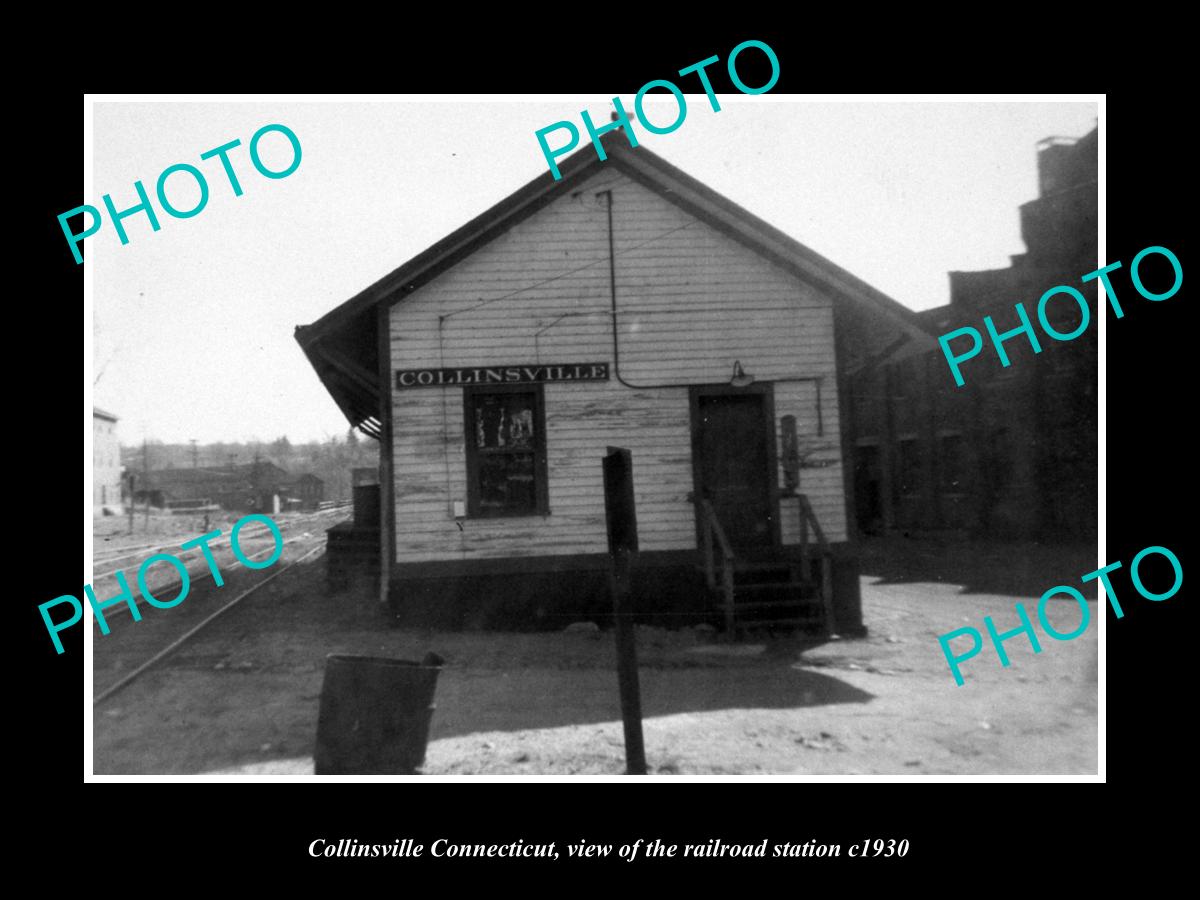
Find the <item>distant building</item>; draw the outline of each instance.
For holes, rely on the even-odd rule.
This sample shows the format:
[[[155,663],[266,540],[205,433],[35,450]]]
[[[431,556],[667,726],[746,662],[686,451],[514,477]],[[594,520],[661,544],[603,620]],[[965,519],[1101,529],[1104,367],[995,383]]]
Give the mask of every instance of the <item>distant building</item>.
[[[860,530],[869,533],[942,529],[996,537],[1095,538],[1097,514],[1097,325],[1093,321],[1081,336],[1067,344],[1042,338],[1043,352],[1037,355],[1023,338],[1004,344],[1012,364],[1004,369],[989,345],[964,367],[965,386],[956,386],[941,349],[884,364],[864,365],[851,377],[849,396],[856,516]],[[1082,284],[1081,277],[1097,268],[1097,131],[1078,139],[1050,138],[1038,143],[1039,197],[1020,206],[1021,233],[1027,249],[1003,269],[950,273],[951,304],[918,313],[921,320],[934,336],[968,325],[981,329],[983,316],[991,315],[1000,332],[1020,325],[1013,306],[1020,300],[1031,315],[1044,291],[1061,284],[1080,289],[1096,316],[1096,281]],[[1049,321],[1061,332],[1072,332],[1079,322],[1077,306],[1066,301],[1048,306]]]
[[[299,509],[310,510],[316,509],[324,499],[324,481],[316,475],[309,473],[305,473],[294,477],[284,485],[289,500],[296,501]]]
[[[116,430],[117,416],[93,407],[93,515],[98,516],[108,514],[120,514],[122,510],[122,496],[120,450]]]
[[[206,501],[227,510],[273,514],[288,506],[314,510],[324,497],[324,481],[309,473],[293,476],[275,464],[265,461],[254,463],[213,467],[169,468],[138,475],[136,486],[136,502],[164,508],[175,506],[193,506]]]

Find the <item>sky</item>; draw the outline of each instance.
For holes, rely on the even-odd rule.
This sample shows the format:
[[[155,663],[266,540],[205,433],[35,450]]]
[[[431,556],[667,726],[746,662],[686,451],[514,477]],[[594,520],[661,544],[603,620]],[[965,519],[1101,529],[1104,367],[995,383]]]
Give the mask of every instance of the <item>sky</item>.
[[[130,243],[122,246],[110,220],[84,246],[93,284],[93,403],[118,416],[121,443],[272,440],[285,434],[293,443],[344,435],[349,426],[293,339],[294,326],[312,322],[548,169],[534,133],[558,120],[572,120],[585,135],[578,112],[586,107],[595,122],[608,122],[611,98],[593,95],[483,101],[446,97],[364,102],[96,102],[93,107],[93,178],[83,202],[102,208],[105,193],[120,211],[138,203],[133,182],[141,180],[154,203],[161,228],[155,233],[142,212],[123,219]],[[811,97],[719,95],[719,113],[700,95],[689,95],[684,123],[670,135],[653,135],[634,125],[640,144],[913,310],[948,303],[948,271],[1005,267],[1010,255],[1022,253],[1017,206],[1037,196],[1036,142],[1051,135],[1079,137],[1096,126],[1096,103],[1030,102],[814,102]],[[206,207],[189,219],[170,218],[153,195],[160,172],[179,162],[201,169],[211,191]],[[269,179],[258,174],[247,155],[251,136],[265,124],[288,125],[303,147],[300,166],[287,178]],[[244,193],[235,197],[218,159],[201,161],[200,154],[236,139],[242,143],[229,154]],[[287,139],[272,132],[259,145],[265,166],[281,171],[292,159]],[[168,180],[168,198],[180,210],[195,206],[200,190],[186,173]],[[645,103],[651,121],[665,125],[678,113],[673,100]]]

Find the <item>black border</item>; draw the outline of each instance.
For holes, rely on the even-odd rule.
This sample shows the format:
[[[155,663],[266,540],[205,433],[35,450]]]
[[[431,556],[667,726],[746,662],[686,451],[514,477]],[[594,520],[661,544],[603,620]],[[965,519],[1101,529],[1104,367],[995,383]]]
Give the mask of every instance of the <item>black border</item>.
[[[1113,791],[1101,803],[1092,786],[992,784],[678,784],[624,793],[585,784],[366,785],[298,795],[299,788],[131,788],[154,798],[124,799],[128,785],[81,785],[80,730],[82,639],[64,632],[67,654],[54,655],[35,603],[79,588],[74,556],[65,554],[65,527],[77,497],[78,448],[72,435],[41,428],[34,464],[47,478],[17,478],[21,534],[45,539],[23,541],[18,593],[31,634],[17,686],[22,774],[32,767],[37,807],[22,818],[23,851],[60,865],[69,857],[121,881],[112,866],[124,846],[142,870],[177,862],[190,882],[229,885],[231,872],[286,883],[302,877],[309,888],[361,889],[362,866],[309,859],[305,848],[319,835],[391,842],[397,836],[624,842],[650,834],[669,840],[768,835],[773,839],[860,840],[867,836],[909,837],[913,851],[899,864],[777,866],[797,889],[976,883],[990,875],[1026,885],[1033,876],[1054,886],[1099,853],[1141,871],[1157,872],[1179,858],[1167,803],[1188,780],[1190,761],[1176,740],[1189,719],[1191,633],[1185,618],[1187,586],[1168,602],[1127,602],[1125,619],[1107,612],[1107,775]],[[1118,35],[1107,17],[1043,9],[977,27],[917,32],[909,15],[830,30],[819,20],[726,21],[693,29],[637,27],[614,11],[583,25],[548,15],[545,29],[499,40],[489,28],[415,31],[381,53],[362,41],[363,26],[323,22],[320,44],[307,34],[272,53],[289,80],[271,89],[329,91],[333,72],[343,72],[340,90],[461,91],[525,92],[580,91],[629,95],[647,80],[757,36],[776,49],[783,67],[775,92],[892,90],[939,92],[1107,90],[1107,261],[1125,260],[1152,243],[1172,248],[1187,270],[1185,223],[1190,226],[1191,141],[1175,125],[1186,120],[1191,101],[1175,68],[1194,54],[1172,45],[1188,32],[1135,16]],[[1193,457],[1186,411],[1194,356],[1184,291],[1162,304],[1129,301],[1125,320],[1107,320],[1107,560],[1125,560],[1152,542],[1169,546],[1191,572],[1186,552],[1195,522],[1187,496]],[[50,61],[35,77],[50,82],[12,113],[37,140],[16,182],[21,228],[33,228],[17,273],[36,282],[13,322],[41,350],[63,334],[61,310],[81,296],[82,272],[67,252],[54,216],[85,201],[78,180],[81,92],[66,73],[74,66]],[[132,82],[152,70],[156,89],[176,92],[251,91],[245,63],[146,69],[143,62],[91,71],[89,88],[139,90]],[[47,398],[74,396],[76,371],[70,351],[23,358],[36,370],[37,388],[17,384],[9,415],[19,429],[47,423]],[[760,865],[653,863],[677,887],[695,875],[713,888],[726,867],[743,890]],[[92,59],[97,45],[137,46],[137,34],[106,34],[63,21],[62,29],[89,36],[87,49],[65,37],[53,59]],[[427,868],[441,886],[512,865],[482,862]],[[644,867],[609,862],[574,867],[599,883],[600,868],[641,888]],[[369,865],[389,889],[406,888],[412,867],[391,861]],[[521,865],[522,885],[554,880],[544,867]],[[81,817],[90,824],[81,850],[70,825]],[[1124,599],[1132,590],[1126,575],[1113,581]],[[271,799],[231,794],[270,789]],[[355,58],[330,64],[329,52]]]

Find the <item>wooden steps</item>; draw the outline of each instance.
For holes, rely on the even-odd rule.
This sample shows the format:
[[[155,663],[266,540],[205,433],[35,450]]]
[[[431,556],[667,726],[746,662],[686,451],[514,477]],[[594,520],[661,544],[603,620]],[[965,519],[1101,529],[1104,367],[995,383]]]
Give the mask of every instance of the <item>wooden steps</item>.
[[[735,632],[759,628],[783,628],[823,632],[826,626],[826,618],[821,596],[820,583],[801,577],[801,563],[786,559],[777,561],[736,561],[733,566],[733,620]],[[724,612],[724,587],[719,587],[711,592],[715,608]]]
[[[800,514],[800,559],[783,556],[772,558],[771,551],[756,550],[751,558],[739,557],[732,547],[708,499],[700,499],[702,534],[701,549],[704,555],[703,570],[712,604],[723,617],[728,635],[732,637],[747,629],[785,627],[815,631],[827,637],[833,633],[832,562],[829,546],[806,497],[799,495]],[[816,547],[809,543],[810,530],[816,540]]]

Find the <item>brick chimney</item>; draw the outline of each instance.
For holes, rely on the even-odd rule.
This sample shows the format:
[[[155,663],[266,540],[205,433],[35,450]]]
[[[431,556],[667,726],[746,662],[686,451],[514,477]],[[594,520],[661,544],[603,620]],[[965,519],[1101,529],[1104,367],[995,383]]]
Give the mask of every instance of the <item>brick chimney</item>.
[[[1044,196],[1070,186],[1075,180],[1073,176],[1074,149],[1077,139],[1065,137],[1048,137],[1037,143],[1038,159],[1039,196]]]

